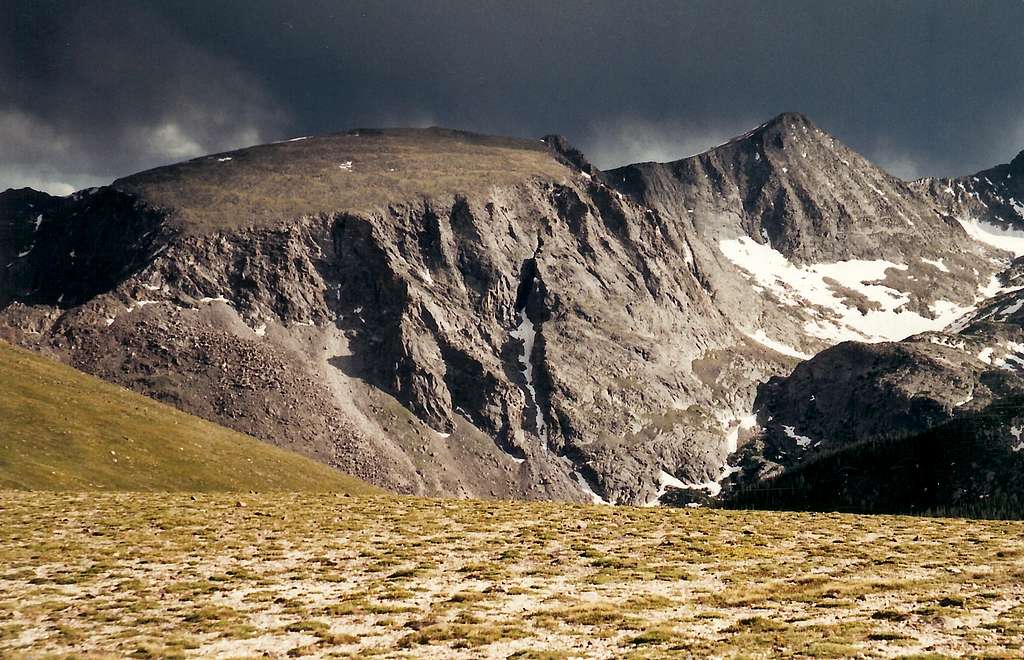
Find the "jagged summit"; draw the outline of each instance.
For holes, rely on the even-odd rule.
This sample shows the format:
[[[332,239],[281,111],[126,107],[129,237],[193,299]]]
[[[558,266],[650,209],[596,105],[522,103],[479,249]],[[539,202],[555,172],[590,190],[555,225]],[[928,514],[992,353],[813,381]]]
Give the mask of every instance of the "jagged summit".
[[[1021,150],[1015,158],[1010,163],[1008,167],[1008,173],[1012,178],[1020,177],[1024,177],[1024,150]]]
[[[1015,232],[1018,238],[1024,227],[1024,151],[1020,151],[1009,163],[1001,164],[969,176],[950,178],[929,178],[914,182],[912,186],[932,199],[935,205],[949,215],[960,219],[970,225],[978,221],[996,226],[1000,232]],[[999,239],[1014,237],[996,234]]]
[[[805,114],[795,111],[783,111],[764,124],[765,127],[780,127],[789,126],[794,129],[797,126],[806,126],[811,128],[815,128],[814,124]]]
[[[740,139],[757,135],[773,135],[798,134],[810,131],[816,131],[820,130],[812,120],[802,113],[798,112],[783,112],[735,139]]]
[[[677,215],[691,215],[699,229],[711,234],[741,232],[759,243],[766,243],[798,262],[833,261],[855,258],[902,257],[901,244],[919,241],[943,225],[923,197],[917,196],[904,182],[882,170],[799,113],[786,112],[716,148],[672,163],[632,165],[610,171],[607,179],[640,201]]]
[[[566,164],[577,169],[591,176],[599,176],[600,172],[586,157],[582,152],[569,142],[569,140],[564,136],[556,134],[548,134],[540,139],[556,156],[560,160]]]

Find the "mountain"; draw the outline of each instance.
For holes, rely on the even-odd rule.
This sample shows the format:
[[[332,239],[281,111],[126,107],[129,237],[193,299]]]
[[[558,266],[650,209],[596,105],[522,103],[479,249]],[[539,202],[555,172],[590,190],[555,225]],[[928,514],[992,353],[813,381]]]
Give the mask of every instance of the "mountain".
[[[688,224],[698,270],[717,303],[751,337],[789,354],[804,358],[840,340],[897,340],[924,330],[940,330],[987,295],[998,266],[992,248],[969,239],[962,227],[927,195],[880,169],[799,114],[786,113],[708,152],[670,164],[644,163],[607,172],[607,178],[637,200]]]
[[[430,129],[370,131],[296,140],[212,156],[144,173],[60,200],[14,190],[5,194],[7,220],[4,323],[11,338],[24,345],[53,351],[74,366],[218,423],[305,454],[385,487],[408,493],[645,502],[657,495],[662,471],[693,482],[717,477],[729,450],[726,425],[749,406],[757,382],[790,361],[746,345],[688,267],[686,240],[671,222],[611,189],[574,164],[563,142],[518,141]]]
[[[946,213],[963,219],[965,223],[976,226],[979,222],[994,226],[987,231],[997,236],[1024,237],[1024,201],[1024,151],[1020,151],[1010,163],[998,165],[970,176],[951,178],[928,178],[913,182],[912,186],[930,196],[938,206],[945,209]]]
[[[1019,462],[1022,395],[1024,391],[1024,288],[1020,275],[1022,248],[1014,228],[1018,221],[1005,213],[1016,200],[1015,175],[1024,161],[1019,155],[1011,164],[998,166],[970,178],[916,181],[911,186],[933,196],[945,216],[954,218],[974,242],[997,250],[989,260],[998,270],[984,292],[988,296],[941,330],[920,333],[896,342],[873,343],[847,342],[821,352],[796,367],[789,376],[776,376],[760,387],[755,405],[762,432],[734,459],[741,467],[732,480],[734,502],[795,508],[818,506],[870,511],[901,512],[939,511],[967,515],[1020,516],[1016,471]],[[912,477],[886,465],[914,466]]]
[[[61,199],[28,190],[0,193],[0,336],[211,421],[304,454],[389,489],[408,493],[654,504],[673,493],[716,495],[723,481],[761,478],[789,468],[756,449],[771,445],[763,383],[789,374],[797,363],[846,339],[880,343],[940,330],[1009,286],[1009,253],[975,238],[921,183],[905,184],[873,165],[801,115],[787,113],[706,153],[671,163],[643,163],[601,173],[562,137],[516,140],[438,129],[360,130],[254,147],[151,170]]]
[[[0,439],[0,488],[37,490],[180,491],[328,491],[353,494],[373,494],[377,489],[315,462],[181,412],[22,349],[0,342],[0,412],[5,424]]]

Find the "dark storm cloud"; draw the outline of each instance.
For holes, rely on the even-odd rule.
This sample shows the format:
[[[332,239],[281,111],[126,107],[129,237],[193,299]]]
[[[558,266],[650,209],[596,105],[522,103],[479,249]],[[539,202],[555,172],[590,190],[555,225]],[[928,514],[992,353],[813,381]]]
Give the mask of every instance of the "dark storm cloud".
[[[219,57],[194,44],[157,13],[126,3],[73,3],[37,2],[27,9],[17,8],[0,29],[0,90],[0,187],[29,185],[59,192],[108,181],[114,176],[149,166],[259,141],[280,131],[286,120],[285,112],[263,88],[259,80],[230,58]]]
[[[0,84],[14,92],[0,96],[0,188],[14,176],[45,177],[78,185],[212,150],[291,135],[334,131],[356,126],[439,124],[487,132],[531,136],[560,131],[604,167],[637,160],[679,158],[716,144],[784,110],[798,110],[884,166],[902,176],[967,173],[1008,159],[1024,146],[1024,58],[1020,50],[1023,2],[651,2],[299,2],[295,1],[193,2],[169,1],[144,3],[15,3],[14,20],[0,29]]]

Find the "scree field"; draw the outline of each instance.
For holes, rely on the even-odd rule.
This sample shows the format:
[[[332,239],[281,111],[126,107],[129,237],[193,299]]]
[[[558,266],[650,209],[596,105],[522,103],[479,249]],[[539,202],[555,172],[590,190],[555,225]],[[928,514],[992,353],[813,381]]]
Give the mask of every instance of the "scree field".
[[[0,656],[275,657],[659,657],[671,654],[684,657],[932,657],[953,656],[1020,657],[1024,627],[1024,524],[1012,522],[703,510],[675,510],[526,503],[433,500],[379,495],[98,493],[72,494],[9,491],[0,494]]]

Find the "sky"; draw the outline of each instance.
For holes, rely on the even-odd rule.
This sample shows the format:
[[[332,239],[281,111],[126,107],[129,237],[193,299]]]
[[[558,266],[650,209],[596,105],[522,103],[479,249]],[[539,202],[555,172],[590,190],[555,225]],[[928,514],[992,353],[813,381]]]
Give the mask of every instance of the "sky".
[[[599,167],[686,157],[720,143],[784,111],[798,111],[881,166],[903,178],[968,174],[1007,161],[1024,148],[1024,0],[948,1],[730,0],[698,1],[497,1],[159,0],[4,0],[0,30],[0,189],[29,186],[62,195],[144,169],[205,154],[291,137],[367,127],[435,125],[526,138],[561,132]]]

